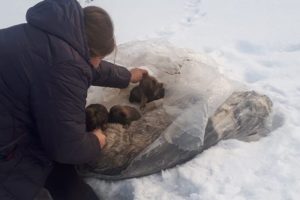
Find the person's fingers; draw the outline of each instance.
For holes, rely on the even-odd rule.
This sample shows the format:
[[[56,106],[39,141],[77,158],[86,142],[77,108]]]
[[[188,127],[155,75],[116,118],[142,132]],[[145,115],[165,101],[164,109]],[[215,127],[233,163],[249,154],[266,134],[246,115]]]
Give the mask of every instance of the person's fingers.
[[[148,74],[148,71],[143,69],[137,68],[133,68],[135,69],[130,70],[131,74],[131,81],[132,83],[136,83],[142,80],[143,76],[143,75]]]
[[[93,135],[94,133],[97,137],[101,147],[102,149],[106,143],[106,137],[104,133],[99,129],[97,129],[93,131]]]
[[[104,134],[100,134],[100,144],[102,149],[105,145],[106,143],[106,136]]]

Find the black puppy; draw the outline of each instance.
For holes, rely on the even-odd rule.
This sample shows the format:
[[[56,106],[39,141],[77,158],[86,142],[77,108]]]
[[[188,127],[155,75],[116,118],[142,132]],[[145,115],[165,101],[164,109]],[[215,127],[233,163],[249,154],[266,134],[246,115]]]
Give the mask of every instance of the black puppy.
[[[159,83],[155,78],[147,74],[144,74],[142,79],[139,85],[133,88],[130,93],[129,101],[131,102],[135,102],[140,103],[140,107],[143,108],[145,107],[146,103],[163,98],[165,94],[165,90],[163,86],[163,83]]]

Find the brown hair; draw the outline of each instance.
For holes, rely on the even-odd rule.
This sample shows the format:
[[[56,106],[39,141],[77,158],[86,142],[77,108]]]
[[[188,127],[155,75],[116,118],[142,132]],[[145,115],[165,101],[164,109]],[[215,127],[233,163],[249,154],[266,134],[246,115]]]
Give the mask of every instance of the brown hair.
[[[85,28],[89,49],[90,57],[101,56],[105,56],[111,53],[112,53],[115,48],[116,44],[115,43],[113,23],[108,13],[103,9],[99,7],[93,6],[88,6],[83,9],[84,17]]]

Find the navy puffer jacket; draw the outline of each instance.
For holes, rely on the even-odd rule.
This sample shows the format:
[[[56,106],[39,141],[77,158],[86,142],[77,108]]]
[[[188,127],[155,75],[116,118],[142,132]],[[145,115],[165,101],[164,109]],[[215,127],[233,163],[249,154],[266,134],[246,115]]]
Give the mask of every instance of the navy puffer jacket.
[[[27,23],[0,30],[0,199],[31,199],[45,180],[51,168],[51,161],[70,164],[81,164],[95,159],[100,153],[100,146],[97,138],[92,134],[86,132],[85,117],[85,110],[87,91],[90,85],[124,88],[128,86],[131,74],[127,69],[103,61],[101,66],[96,72],[88,62],[89,57],[87,44],[84,31],[83,16],[82,10],[76,0],[46,0],[27,10]]]

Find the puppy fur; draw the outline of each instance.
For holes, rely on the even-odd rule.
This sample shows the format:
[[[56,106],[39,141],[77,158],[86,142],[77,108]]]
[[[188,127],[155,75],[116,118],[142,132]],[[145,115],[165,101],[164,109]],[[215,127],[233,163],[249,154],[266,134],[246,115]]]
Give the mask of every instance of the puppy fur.
[[[126,106],[116,105],[112,107],[109,112],[109,118],[108,122],[111,123],[119,123],[125,126],[129,126],[133,120],[134,121],[135,121],[141,118],[141,114],[134,108],[129,106]]]

